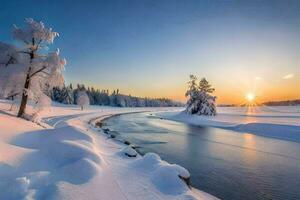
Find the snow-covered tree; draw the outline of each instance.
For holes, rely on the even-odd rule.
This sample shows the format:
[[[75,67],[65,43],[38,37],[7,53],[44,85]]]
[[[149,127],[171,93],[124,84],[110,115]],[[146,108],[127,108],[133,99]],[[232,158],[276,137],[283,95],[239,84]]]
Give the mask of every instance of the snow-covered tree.
[[[122,107],[164,107],[179,106],[183,106],[183,104],[166,98],[147,98],[137,97],[129,95],[121,94],[119,90],[113,91],[110,96],[108,90],[103,90],[95,89],[92,87],[86,87],[82,84],[78,84],[76,89],[73,89],[73,86],[70,84],[69,86],[65,86],[62,88],[54,87],[49,91],[47,91],[47,95],[51,97],[55,101],[66,104],[71,104],[73,103],[77,105],[78,93],[82,91],[86,91],[89,101],[91,105],[106,105]]]
[[[20,28],[14,25],[12,33],[14,39],[21,42],[23,45],[18,48],[12,45],[0,43],[0,88],[3,92],[2,96],[7,97],[12,96],[21,96],[21,101],[18,113],[18,117],[22,117],[24,115],[28,99],[40,104],[47,101],[40,99],[45,99],[45,87],[52,88],[55,86],[62,86],[64,82],[62,71],[66,63],[65,59],[61,59],[59,56],[59,50],[52,52],[48,52],[48,54],[41,54],[47,51],[47,45],[53,43],[53,40],[59,35],[50,28],[46,28],[42,22],[37,22],[30,18],[25,20],[25,28]]]
[[[85,106],[89,105],[90,101],[89,102],[89,98],[86,92],[87,91],[79,91],[77,95],[78,95],[77,98],[77,106],[78,104],[81,108],[82,111],[84,107]]]
[[[215,90],[209,83],[205,78],[202,78],[199,83],[199,86],[197,83],[197,77],[193,75],[190,75],[190,80],[188,83],[188,89],[185,95],[189,98],[188,99],[186,106],[186,113],[190,114],[207,115],[216,115],[216,108],[215,101],[216,97],[211,95],[214,91]]]
[[[62,88],[58,87],[53,87],[52,91],[48,92],[53,100],[64,104],[73,104],[74,102],[73,97],[73,93],[72,86],[65,86],[65,84]]]

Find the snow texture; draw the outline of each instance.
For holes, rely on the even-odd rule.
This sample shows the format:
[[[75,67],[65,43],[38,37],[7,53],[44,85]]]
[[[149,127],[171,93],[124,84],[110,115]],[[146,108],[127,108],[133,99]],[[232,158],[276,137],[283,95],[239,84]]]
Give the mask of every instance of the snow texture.
[[[12,200],[27,199],[106,199],[117,200],[140,199],[144,200],[169,199],[216,199],[212,196],[188,186],[178,176],[186,177],[189,175],[187,171],[178,165],[171,165],[161,160],[158,155],[150,153],[142,157],[137,153],[137,157],[120,156],[124,151],[125,145],[113,139],[109,139],[101,130],[89,125],[94,121],[122,113],[145,111],[166,111],[170,108],[122,108],[91,106],[82,112],[74,106],[66,106],[59,104],[55,104],[48,108],[41,111],[41,126],[31,122],[15,117],[15,112],[9,110],[12,102],[0,100],[0,153],[0,189],[0,199],[8,199]],[[29,105],[28,112],[34,112],[33,108]]]

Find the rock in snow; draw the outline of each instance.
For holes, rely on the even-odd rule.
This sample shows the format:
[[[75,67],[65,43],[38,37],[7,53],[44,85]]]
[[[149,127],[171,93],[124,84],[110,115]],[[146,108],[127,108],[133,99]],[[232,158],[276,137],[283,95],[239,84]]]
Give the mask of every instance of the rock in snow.
[[[130,146],[126,147],[121,151],[127,156],[130,157],[136,157],[137,156],[137,152]]]

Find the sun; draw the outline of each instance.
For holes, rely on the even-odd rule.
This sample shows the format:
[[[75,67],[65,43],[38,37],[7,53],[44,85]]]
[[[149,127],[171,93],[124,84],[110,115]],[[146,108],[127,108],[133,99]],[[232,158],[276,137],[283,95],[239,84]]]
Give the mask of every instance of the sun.
[[[246,100],[249,102],[253,102],[254,98],[255,100],[255,95],[252,93],[247,93],[246,96]]]

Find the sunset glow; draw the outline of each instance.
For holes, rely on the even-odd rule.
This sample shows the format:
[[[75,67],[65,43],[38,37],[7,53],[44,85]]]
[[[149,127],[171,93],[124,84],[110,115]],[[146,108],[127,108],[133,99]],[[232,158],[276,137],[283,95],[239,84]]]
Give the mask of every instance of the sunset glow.
[[[300,0],[105,0],[96,1],[44,0],[39,1],[1,0],[0,9],[0,194],[0,200],[36,199],[139,200],[157,199],[162,200],[180,199],[223,200],[251,200],[255,199],[300,200]]]
[[[246,96],[246,100],[249,102],[253,102],[253,101],[255,97],[256,96],[252,93],[247,93]]]
[[[245,92],[252,91],[255,95],[255,102],[260,103],[268,101],[296,99],[300,99],[300,62],[299,57],[300,47],[300,29],[293,25],[300,19],[298,4],[292,7],[282,16],[283,9],[281,3],[270,6],[264,1],[255,3],[248,10],[248,1],[236,4],[230,3],[219,4],[215,2],[204,3],[200,1],[192,6],[183,1],[175,3],[171,1],[153,2],[153,7],[142,1],[132,4],[121,1],[116,6],[113,2],[89,4],[77,2],[72,4],[72,8],[66,3],[61,3],[50,6],[44,2],[38,10],[33,9],[25,2],[20,1],[19,6],[31,12],[11,16],[2,11],[4,20],[0,32],[0,40],[9,43],[14,40],[9,36],[12,24],[21,24],[24,18],[29,16],[40,20],[45,20],[62,33],[53,45],[53,49],[59,47],[63,56],[68,61],[65,73],[65,79],[67,84],[83,83],[87,86],[111,91],[119,89],[121,93],[147,97],[166,97],[185,102],[186,81],[191,73],[201,77],[206,77],[216,89],[214,93],[217,104],[243,104],[245,100]],[[15,4],[5,3],[1,5],[1,10],[14,10]],[[82,9],[89,11],[89,15],[78,15]],[[83,24],[77,32],[78,24]],[[65,15],[65,9],[70,11]],[[236,12],[227,12],[232,9]],[[84,37],[87,41],[81,42]]]

